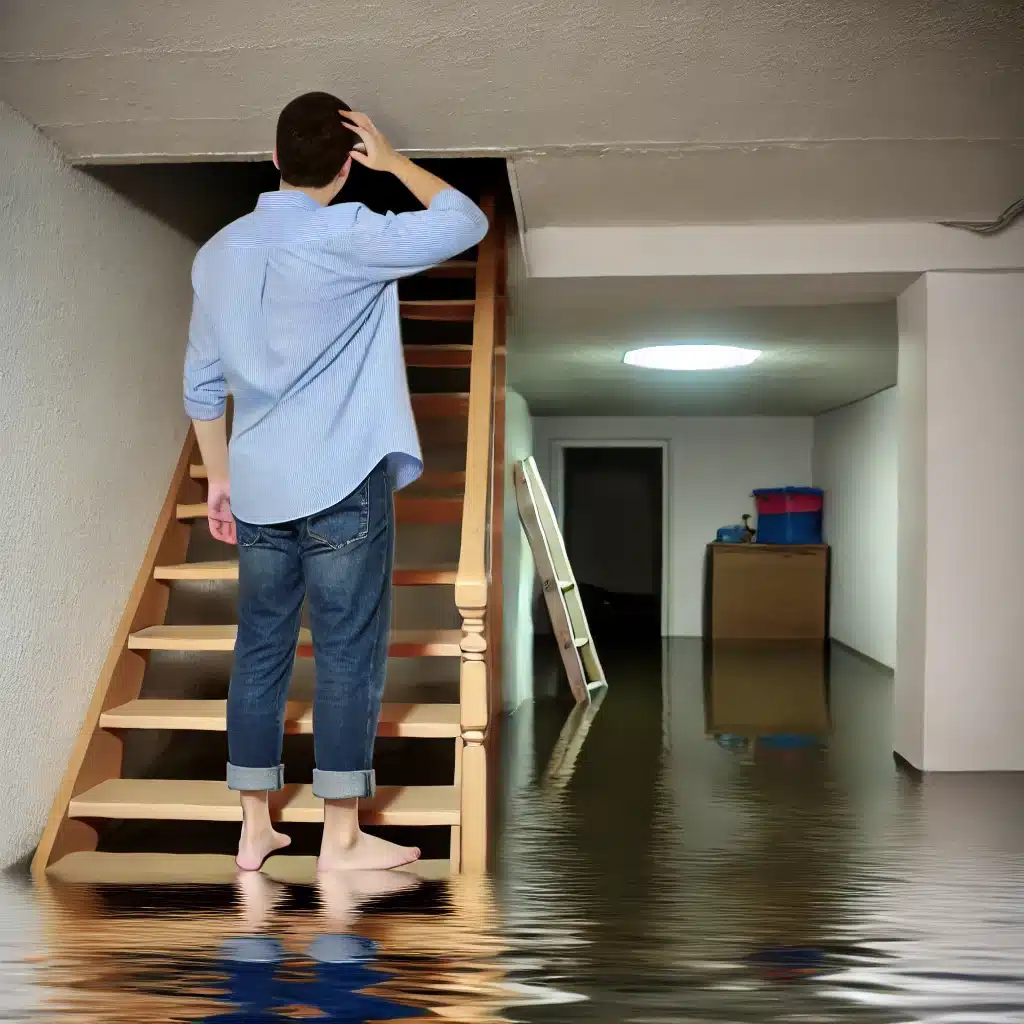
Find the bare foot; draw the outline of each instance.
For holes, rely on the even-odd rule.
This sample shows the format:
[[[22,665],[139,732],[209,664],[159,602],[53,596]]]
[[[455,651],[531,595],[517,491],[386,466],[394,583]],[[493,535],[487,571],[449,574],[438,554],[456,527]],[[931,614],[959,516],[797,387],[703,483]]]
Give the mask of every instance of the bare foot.
[[[414,862],[419,859],[421,852],[418,848],[402,847],[359,831],[354,841],[347,844],[328,844],[325,840],[317,865],[318,871],[373,871],[394,869]]]
[[[243,825],[236,862],[238,867],[245,871],[259,871],[266,859],[273,853],[290,845],[291,841],[289,836],[270,829],[255,831],[250,835]]]

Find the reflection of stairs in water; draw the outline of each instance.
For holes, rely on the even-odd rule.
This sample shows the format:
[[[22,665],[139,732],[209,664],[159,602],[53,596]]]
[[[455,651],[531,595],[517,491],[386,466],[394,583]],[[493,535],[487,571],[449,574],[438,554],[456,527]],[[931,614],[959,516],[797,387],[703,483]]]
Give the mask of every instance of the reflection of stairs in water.
[[[246,888],[230,886],[237,876],[228,858],[188,858],[189,873],[176,884],[153,885],[152,875],[133,871],[132,861],[142,864],[140,855],[125,855],[123,879],[99,876],[87,884],[62,885],[54,871],[40,879],[45,927],[39,973],[52,1014],[106,1022],[255,1019],[262,1006],[285,1018],[394,1021],[421,1018],[501,1023],[514,1008],[577,1002],[584,996],[548,985],[528,985],[511,981],[501,959],[511,948],[502,934],[505,922],[486,878],[465,874],[414,890],[396,889],[346,911],[321,880],[314,895],[303,883],[313,879],[313,858],[273,857],[260,878],[247,877]],[[131,886],[149,884],[141,914],[138,894]],[[254,894],[247,885],[255,881],[263,883]],[[305,860],[308,873],[294,869]]]
[[[484,200],[493,230],[473,254],[401,284],[409,382],[428,469],[419,482],[396,496],[398,531],[395,583],[395,628],[391,637],[388,690],[379,735],[385,741],[436,741],[449,745],[447,785],[413,785],[430,771],[406,770],[410,784],[384,786],[362,809],[366,825],[447,829],[450,868],[482,867],[486,848],[486,742],[500,635],[500,568],[504,362],[504,236],[493,200]],[[70,878],[144,876],[141,855],[103,850],[123,822],[206,822],[240,821],[237,795],[211,774],[226,761],[225,699],[236,626],[232,625],[238,569],[205,528],[205,471],[190,433],[32,866]],[[311,637],[304,628],[286,721],[288,737],[311,735]],[[182,859],[165,827],[147,833],[150,876],[178,878],[192,868],[220,872],[225,861]],[[287,823],[321,822],[323,809],[308,786],[298,782],[271,796],[277,820]],[[151,777],[165,759],[182,771],[174,778]],[[305,864],[281,870],[305,873]]]

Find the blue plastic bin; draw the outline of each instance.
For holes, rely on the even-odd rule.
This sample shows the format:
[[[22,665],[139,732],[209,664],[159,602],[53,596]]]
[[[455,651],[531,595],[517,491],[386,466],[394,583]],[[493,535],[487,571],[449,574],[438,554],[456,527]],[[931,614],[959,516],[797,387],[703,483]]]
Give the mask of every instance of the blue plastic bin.
[[[745,526],[741,525],[733,525],[719,528],[716,537],[716,542],[721,543],[742,543],[746,536]]]
[[[811,487],[785,487],[754,490],[753,495],[757,503],[758,519],[756,542],[768,544],[822,544],[823,490]]]

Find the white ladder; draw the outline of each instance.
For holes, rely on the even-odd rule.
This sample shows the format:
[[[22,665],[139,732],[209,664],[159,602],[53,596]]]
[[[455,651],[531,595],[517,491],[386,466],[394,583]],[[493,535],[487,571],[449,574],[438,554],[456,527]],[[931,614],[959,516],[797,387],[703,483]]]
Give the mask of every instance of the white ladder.
[[[515,464],[513,476],[519,517],[529,541],[571,690],[578,704],[589,704],[595,691],[607,685],[555,514],[532,456]]]

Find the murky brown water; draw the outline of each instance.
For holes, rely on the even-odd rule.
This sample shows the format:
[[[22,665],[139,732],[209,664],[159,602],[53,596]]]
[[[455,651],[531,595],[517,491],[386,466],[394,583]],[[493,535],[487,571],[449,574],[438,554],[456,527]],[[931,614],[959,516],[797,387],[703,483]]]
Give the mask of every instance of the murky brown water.
[[[890,752],[891,676],[842,651],[834,652],[829,675],[819,653],[805,649],[720,651],[705,665],[698,643],[675,640],[647,657],[603,652],[613,688],[592,720],[551,704],[517,714],[504,732],[495,871],[486,881],[460,878],[387,894],[374,879],[316,889],[255,878],[243,889],[217,885],[139,888],[76,886],[37,890],[14,876],[0,880],[0,1021],[373,1021],[435,1016],[451,1021],[792,1022],[858,1021],[978,1024],[1024,1022],[1024,780],[1010,776],[911,778],[897,771]]]

